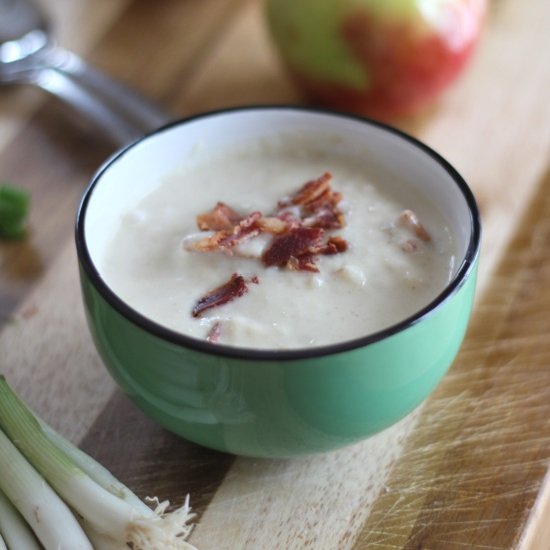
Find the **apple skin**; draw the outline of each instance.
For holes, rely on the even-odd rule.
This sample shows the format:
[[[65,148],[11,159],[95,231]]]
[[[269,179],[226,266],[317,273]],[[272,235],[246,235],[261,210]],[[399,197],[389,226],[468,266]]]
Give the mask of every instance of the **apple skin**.
[[[266,10],[269,27],[275,43],[292,76],[313,102],[333,108],[354,112],[384,120],[390,120],[412,114],[430,103],[457,77],[468,62],[480,34],[486,9],[486,0],[266,0]]]

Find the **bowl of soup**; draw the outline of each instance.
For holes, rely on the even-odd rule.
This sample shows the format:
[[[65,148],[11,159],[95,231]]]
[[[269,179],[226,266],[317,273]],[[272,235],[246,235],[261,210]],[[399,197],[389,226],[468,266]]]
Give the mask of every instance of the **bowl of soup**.
[[[107,369],[132,401],[159,424],[194,443],[233,454],[258,457],[282,457],[328,451],[357,442],[392,425],[415,409],[435,388],[452,363],[462,343],[471,312],[480,245],[480,218],[473,194],[458,172],[432,149],[396,129],[363,118],[322,110],[280,106],[239,108],[202,114],[170,124],[120,150],[95,174],[81,202],[77,218],[76,239],[83,299],[91,334]]]

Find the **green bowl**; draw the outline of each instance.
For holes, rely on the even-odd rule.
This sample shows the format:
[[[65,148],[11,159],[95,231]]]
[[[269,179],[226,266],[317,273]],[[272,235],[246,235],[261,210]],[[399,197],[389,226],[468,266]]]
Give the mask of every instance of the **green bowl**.
[[[461,176],[438,154],[410,136],[385,125],[357,117],[332,112],[290,107],[251,107],[208,113],[171,124],[133,143],[112,157],[95,175],[82,200],[77,219],[76,236],[82,291],[89,327],[98,350],[110,373],[135,404],[161,425],[187,439],[207,447],[239,455],[259,457],[283,457],[327,451],[351,444],[385,429],[412,411],[432,392],[454,360],[463,339],[472,308],[480,243],[480,221],[475,199]],[[103,279],[96,260],[109,241],[124,206],[138,200],[151,188],[151,184],[174,170],[199,141],[220,148],[237,139],[247,140],[289,131],[336,135],[349,151],[369,155],[406,184],[416,187],[426,193],[442,212],[460,250],[452,280],[435,299],[413,315],[380,332],[330,346],[285,350],[262,350],[231,347],[198,340],[170,330],[143,316],[115,294]]]

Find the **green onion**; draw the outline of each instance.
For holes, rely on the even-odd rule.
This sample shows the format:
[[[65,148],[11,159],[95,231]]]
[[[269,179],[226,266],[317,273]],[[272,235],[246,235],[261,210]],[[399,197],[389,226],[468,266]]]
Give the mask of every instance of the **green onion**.
[[[70,460],[91,478],[102,487],[114,495],[128,502],[137,508],[142,510],[146,513],[150,512],[150,508],[142,501],[128,488],[112,475],[108,470],[95,460],[68,441],[39,418],[38,420],[44,433],[57,448],[70,458]]]
[[[5,540],[4,544],[14,549],[27,550],[40,550],[40,547],[28,525],[2,491],[0,491],[0,531],[5,539],[0,536],[0,540]]]
[[[180,508],[168,513],[169,502],[156,502],[154,511],[134,496],[129,496],[130,491],[116,480],[101,466],[66,442],[62,442],[59,435],[39,421],[8,385],[3,376],[0,376],[0,427],[37,471],[41,473],[65,502],[81,516],[85,529],[112,540],[115,545],[129,544],[134,550],[157,549],[193,549],[185,540],[191,530],[188,500]],[[76,545],[68,547],[76,550]]]
[[[2,474],[0,478],[0,488],[25,519],[43,545],[48,550],[61,548],[69,550],[93,550],[82,529],[69,509],[48,484],[25,459],[1,429],[0,431],[0,470]],[[8,534],[3,530],[4,536]]]
[[[19,238],[24,234],[26,226],[26,219],[28,211],[30,199],[29,193],[20,188],[5,184],[0,184],[0,237],[13,238]]]
[[[81,525],[93,546],[94,550],[128,550],[128,545],[120,541],[117,541],[103,534],[99,533],[88,524],[81,519]]]

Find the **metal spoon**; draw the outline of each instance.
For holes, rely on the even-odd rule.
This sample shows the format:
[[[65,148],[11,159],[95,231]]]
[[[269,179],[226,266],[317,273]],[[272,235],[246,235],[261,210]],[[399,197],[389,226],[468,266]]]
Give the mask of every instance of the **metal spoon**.
[[[32,0],[0,0],[0,84],[29,84],[34,85],[64,100],[88,120],[108,133],[111,138],[121,145],[127,143],[167,122],[171,117],[159,107],[130,89],[92,68],[76,55],[55,45],[49,33],[49,27],[43,14]]]

